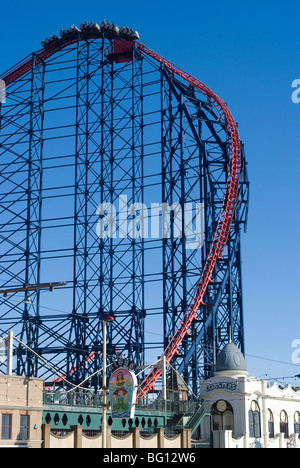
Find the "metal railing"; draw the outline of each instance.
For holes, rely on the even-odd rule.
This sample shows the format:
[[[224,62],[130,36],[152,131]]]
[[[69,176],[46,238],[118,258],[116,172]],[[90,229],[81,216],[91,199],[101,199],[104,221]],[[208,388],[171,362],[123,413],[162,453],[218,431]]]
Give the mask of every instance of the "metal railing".
[[[58,405],[75,406],[102,407],[102,390],[97,391],[84,389],[77,389],[73,391],[70,391],[62,389],[45,389],[44,392],[43,399],[44,405]],[[180,401],[179,399],[169,400],[164,400],[160,398],[150,399],[139,399],[136,405],[136,410],[151,412],[169,413],[170,415],[187,416],[191,417],[197,410],[199,402],[192,400]]]

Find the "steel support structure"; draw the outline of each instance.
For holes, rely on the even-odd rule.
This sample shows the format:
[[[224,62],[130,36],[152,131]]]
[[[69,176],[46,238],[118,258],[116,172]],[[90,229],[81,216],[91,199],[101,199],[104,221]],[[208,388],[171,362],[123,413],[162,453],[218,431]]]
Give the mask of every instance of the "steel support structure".
[[[105,315],[114,316],[114,322],[108,326],[107,349],[109,358],[126,357],[140,365],[156,359],[174,340],[194,296],[199,278],[205,271],[226,202],[228,183],[231,172],[231,136],[217,104],[196,83],[144,46],[104,31],[89,33],[78,31],[52,48],[33,54],[3,76],[8,84],[6,103],[0,106],[0,189],[1,233],[0,237],[1,287],[65,280],[68,285],[54,294],[39,291],[33,294],[30,302],[17,294],[0,301],[0,331],[3,336],[12,329],[15,335],[51,363],[68,382],[79,383],[102,367],[102,320]],[[219,351],[230,338],[244,351],[244,337],[241,268],[241,230],[247,221],[248,183],[245,159],[242,151],[239,187],[234,215],[223,252],[216,260],[200,306],[189,328],[181,336],[172,355],[172,362],[196,394],[200,379],[210,377]],[[27,351],[19,348],[18,373],[55,379],[52,372]],[[100,375],[91,382],[94,387],[101,385]]]
[[[15,83],[10,92],[11,100],[5,108],[5,113],[1,108],[1,146],[0,150],[1,168],[0,182],[1,186],[1,250],[4,254],[1,263],[2,286],[21,284],[36,284],[40,283],[41,258],[40,257],[42,228],[41,223],[42,197],[43,163],[44,92],[45,88],[45,68],[42,62],[36,68],[36,63],[40,59],[33,53],[31,59],[31,70],[21,82]],[[22,308],[15,304],[4,304],[1,308],[1,315],[2,323],[10,322],[12,310],[18,310],[21,318],[20,333],[19,337],[31,348],[35,350],[38,346],[40,329],[39,312],[40,290],[31,295],[30,301],[26,299],[26,292],[24,298]],[[37,367],[36,360],[33,354],[27,351],[24,358],[24,350],[19,346],[18,353],[17,368],[19,374],[32,375],[36,373]]]
[[[143,202],[143,160],[142,61],[138,51],[133,50],[131,60],[117,67],[108,57],[110,44],[103,35],[102,41],[77,43],[76,112],[75,185],[73,306],[68,351],[68,381],[81,382],[87,374],[101,367],[102,333],[100,324],[103,317],[108,314],[116,317],[115,326],[109,327],[108,338],[111,353],[125,352],[131,360],[140,364],[144,363],[144,320],[143,239],[139,236],[127,239],[126,232],[120,232],[115,223],[111,223],[100,238],[95,227],[95,215],[99,206],[110,208],[118,206],[120,196],[126,196],[128,205],[138,208],[138,204]],[[128,213],[128,220],[134,222],[135,213]],[[87,362],[86,357],[93,351],[94,359]]]
[[[224,196],[227,177],[226,166],[229,157],[226,139],[222,140],[223,129],[214,111],[207,103],[197,99],[194,89],[183,85],[168,71],[162,67],[163,108],[162,113],[162,175],[163,200],[171,206],[177,199],[183,207],[185,203],[198,202],[203,212],[201,219],[204,234],[198,239],[201,255],[194,249],[188,250],[184,233],[180,239],[167,239],[163,240],[164,262],[164,343],[166,347],[178,327],[193,293],[195,282],[199,272],[199,262],[203,269],[212,243]],[[199,381],[207,378],[214,373],[217,353],[230,340],[234,341],[241,350],[245,352],[241,274],[240,232],[247,219],[248,193],[248,180],[244,155],[238,207],[225,252],[215,268],[213,277],[205,295],[205,299],[198,316],[192,325],[190,333],[183,341],[173,363],[197,395]],[[177,224],[174,217],[172,233]]]

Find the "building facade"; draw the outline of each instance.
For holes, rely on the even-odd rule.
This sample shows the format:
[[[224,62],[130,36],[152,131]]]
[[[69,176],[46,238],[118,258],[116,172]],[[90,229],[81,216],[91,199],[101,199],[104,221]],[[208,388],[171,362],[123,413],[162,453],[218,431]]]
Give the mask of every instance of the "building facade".
[[[289,386],[282,387],[254,377],[249,377],[244,357],[233,343],[229,343],[220,353],[217,362],[217,370],[214,377],[201,383],[201,396],[205,402],[206,411],[211,415],[203,420],[200,427],[200,434],[203,439],[207,438],[213,430],[213,448],[300,448],[300,389]]]
[[[43,380],[36,378],[29,378],[18,376],[9,376],[0,374],[0,448],[7,447],[22,447],[41,448],[42,442],[42,424],[43,402]]]

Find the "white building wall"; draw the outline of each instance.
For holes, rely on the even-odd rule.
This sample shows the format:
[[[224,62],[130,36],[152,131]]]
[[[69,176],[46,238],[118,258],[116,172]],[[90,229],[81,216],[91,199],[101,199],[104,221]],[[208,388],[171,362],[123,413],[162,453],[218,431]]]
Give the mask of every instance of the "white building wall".
[[[295,429],[294,424],[296,411],[300,413],[300,392],[295,390],[289,386],[281,388],[275,384],[268,387],[267,382],[256,378],[248,377],[247,373],[238,374],[238,373],[223,372],[208,380],[202,382],[201,387],[201,397],[206,401],[206,410],[210,411],[213,404],[220,400],[227,401],[232,406],[234,414],[234,428],[233,432],[225,430],[217,432],[214,436],[214,446],[221,446],[225,444],[226,447],[235,448],[261,447],[266,448],[300,448],[300,443],[299,434],[295,435]],[[257,402],[260,411],[261,429],[261,438],[256,438],[250,437],[249,418],[249,411],[251,410],[253,402]],[[282,411],[286,412],[288,417],[289,437],[287,440],[280,432],[280,420]],[[202,436],[210,434],[210,418],[207,417],[201,424],[201,432]],[[269,413],[268,409],[272,411],[274,419],[274,438],[270,439],[269,434]]]

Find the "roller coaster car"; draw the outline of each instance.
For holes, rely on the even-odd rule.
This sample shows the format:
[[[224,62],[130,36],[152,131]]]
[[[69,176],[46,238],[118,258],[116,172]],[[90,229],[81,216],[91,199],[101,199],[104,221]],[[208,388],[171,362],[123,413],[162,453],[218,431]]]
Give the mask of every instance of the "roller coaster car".
[[[139,33],[138,32],[128,28],[123,25],[120,29],[119,31],[120,35],[125,37],[127,39],[136,40],[140,39]]]
[[[118,34],[119,32],[119,28],[113,23],[107,22],[104,20],[101,24],[101,30],[105,30],[115,34]]]
[[[62,38],[68,36],[75,34],[73,33],[77,34],[79,31],[79,29],[75,26],[73,24],[70,28],[66,29],[61,29],[60,33]]]
[[[100,26],[96,23],[94,22],[88,23],[86,20],[84,24],[83,22],[80,27],[80,30],[83,32],[94,32],[98,33],[100,30]]]
[[[47,48],[52,45],[59,41],[59,39],[57,35],[51,35],[46,39],[41,41],[43,48]]]

